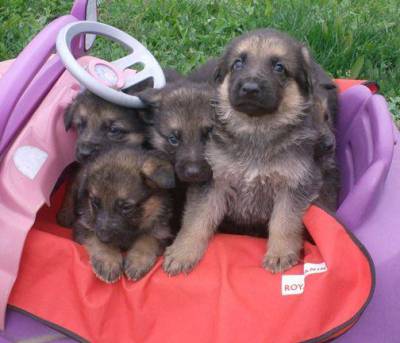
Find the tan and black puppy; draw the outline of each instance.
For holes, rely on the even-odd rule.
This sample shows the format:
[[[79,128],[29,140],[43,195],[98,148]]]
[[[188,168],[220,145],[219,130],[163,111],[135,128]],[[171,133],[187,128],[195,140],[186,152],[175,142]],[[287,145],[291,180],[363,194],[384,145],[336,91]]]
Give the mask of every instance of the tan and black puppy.
[[[318,166],[320,166],[323,177],[323,183],[317,203],[331,211],[335,211],[337,207],[337,198],[339,191],[340,180],[339,173],[336,161],[336,142],[335,133],[336,119],[338,108],[338,90],[334,81],[315,60],[311,57],[311,69],[315,108],[314,112],[314,123],[315,127],[320,134],[315,147],[314,156]],[[189,80],[196,82],[208,82],[212,84],[218,79],[218,59],[213,58],[194,70],[187,76]],[[227,223],[219,228],[225,231],[226,226],[232,227],[231,223]],[[244,230],[236,226],[238,228],[237,232],[239,233]],[[253,234],[249,228],[246,234]]]
[[[133,109],[125,108],[111,103],[87,91],[85,91],[78,95],[67,109],[64,115],[64,121],[66,130],[73,128],[77,129],[76,157],[79,162],[85,162],[97,156],[103,149],[107,148],[111,145],[122,145],[129,144],[140,145],[144,142],[145,128],[138,115],[138,112]]]
[[[309,204],[318,197],[322,182],[321,171],[314,159],[314,151],[319,135],[313,122],[315,108],[312,81],[312,60],[307,48],[285,34],[266,29],[254,31],[237,38],[229,45],[220,61],[216,75],[219,83],[216,122],[212,136],[205,153],[213,171],[213,180],[207,184],[189,189],[182,227],[173,244],[166,249],[163,268],[170,274],[190,271],[203,256],[209,240],[221,222],[226,219],[241,226],[249,226],[269,233],[268,248],[263,263],[264,267],[273,272],[282,272],[299,262],[303,241],[302,217]]]
[[[214,89],[206,83],[195,83],[184,79],[178,82],[172,83],[161,89],[148,89],[138,94],[139,98],[148,105],[148,110],[144,115],[144,121],[150,124],[148,128],[148,139],[153,148],[166,153],[169,157],[174,166],[176,174],[180,181],[188,183],[196,183],[208,181],[212,175],[211,168],[205,158],[205,146],[212,130],[212,119],[214,111],[211,105],[211,100],[214,95]]]
[[[174,172],[171,164],[158,153],[147,151],[137,148],[114,148],[107,151],[83,166],[72,186],[73,200],[73,218],[69,219],[74,229],[74,237],[76,241],[84,245],[88,251],[93,270],[98,277],[106,282],[114,282],[119,279],[124,272],[129,279],[136,280],[145,275],[155,263],[158,256],[162,254],[165,246],[171,237],[169,222],[172,205],[167,189],[173,188],[175,184]],[[121,255],[126,250],[126,256]]]
[[[335,133],[336,119],[338,108],[338,91],[335,83],[318,63],[310,57],[310,59],[315,108],[314,115],[314,123],[315,127],[319,133],[319,138],[316,144],[314,154],[317,164],[321,169],[323,177],[323,185],[317,202],[324,207],[332,211],[336,210],[340,182],[339,173],[336,162],[336,142]],[[219,78],[218,59],[213,58],[191,72],[186,78],[195,82],[207,82],[212,84]],[[246,230],[247,234],[253,234],[250,230]],[[239,227],[238,234],[242,231]],[[223,232],[226,229],[222,228]],[[230,223],[227,224],[232,227]]]

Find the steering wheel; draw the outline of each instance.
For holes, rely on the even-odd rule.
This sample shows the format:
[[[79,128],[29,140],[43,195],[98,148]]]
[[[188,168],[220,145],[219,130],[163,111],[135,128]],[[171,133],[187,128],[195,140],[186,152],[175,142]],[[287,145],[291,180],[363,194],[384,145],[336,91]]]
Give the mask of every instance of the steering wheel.
[[[127,94],[121,91],[149,78],[153,79],[154,88],[162,88],[165,84],[165,78],[162,69],[157,61],[151,53],[139,42],[134,38],[122,31],[111,26],[93,21],[78,21],[67,25],[59,32],[56,43],[57,52],[69,72],[84,86],[92,92],[102,98],[116,104],[127,107],[140,108],[146,107],[139,98],[135,96]],[[111,63],[94,57],[86,68],[82,67],[77,61],[71,52],[71,43],[74,37],[83,33],[92,33],[104,36],[119,43],[129,50],[129,54],[121,58],[111,62]],[[129,67],[139,62],[144,65],[143,71],[135,72],[123,72]]]

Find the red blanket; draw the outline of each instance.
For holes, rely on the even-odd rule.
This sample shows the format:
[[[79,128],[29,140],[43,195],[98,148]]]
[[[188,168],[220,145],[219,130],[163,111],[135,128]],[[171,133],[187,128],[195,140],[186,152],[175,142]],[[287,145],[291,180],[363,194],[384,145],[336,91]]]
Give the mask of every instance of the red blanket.
[[[84,248],[70,239],[71,231],[57,226],[54,219],[62,188],[54,199],[52,208],[44,207],[38,214],[36,222],[27,239],[21,263],[19,275],[9,300],[10,304],[56,325],[84,340],[95,342],[141,342],[195,343],[216,342],[220,343],[324,341],[343,332],[354,324],[369,302],[374,287],[373,266],[364,248],[335,218],[319,208],[312,206],[305,215],[304,222],[316,245],[305,242],[305,257],[303,262],[283,274],[273,275],[260,266],[267,242],[263,239],[218,234],[212,241],[204,258],[195,270],[187,276],[168,277],[160,268],[161,260],[139,283],[123,279],[112,285],[106,284],[96,278],[92,271]]]

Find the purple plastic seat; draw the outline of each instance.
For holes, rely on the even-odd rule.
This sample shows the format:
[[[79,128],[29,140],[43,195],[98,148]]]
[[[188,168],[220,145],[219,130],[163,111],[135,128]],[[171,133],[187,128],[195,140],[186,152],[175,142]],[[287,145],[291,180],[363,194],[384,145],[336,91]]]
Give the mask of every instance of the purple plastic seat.
[[[398,130],[394,125],[385,100],[381,95],[373,95],[365,86],[356,86],[343,93],[340,98],[340,114],[338,118],[337,136],[338,140],[338,159],[342,176],[341,204],[337,212],[339,219],[349,228],[366,247],[374,261],[376,274],[376,289],[371,302],[357,324],[352,329],[336,340],[342,342],[399,342],[400,328],[397,321],[400,317],[400,293],[397,288],[400,280],[400,150],[398,142],[400,135]]]
[[[337,125],[337,138],[338,146],[337,155],[342,177],[339,214],[350,228],[354,230],[365,221],[368,216],[374,209],[379,198],[379,194],[383,188],[392,161],[394,146],[393,124],[384,99],[381,95],[372,95],[369,89],[364,86],[357,86],[351,88],[340,96],[340,112]]]

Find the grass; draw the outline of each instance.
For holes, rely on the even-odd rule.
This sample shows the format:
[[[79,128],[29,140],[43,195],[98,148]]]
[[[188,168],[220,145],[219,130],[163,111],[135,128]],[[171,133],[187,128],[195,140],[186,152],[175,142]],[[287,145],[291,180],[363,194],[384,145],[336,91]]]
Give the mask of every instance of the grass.
[[[298,39],[307,43],[318,61],[335,77],[347,77],[377,80],[381,86],[381,90],[388,100],[395,119],[400,121],[400,26],[398,20],[400,5],[399,0],[378,0],[374,1],[354,0],[279,0],[275,1],[225,0],[215,1],[203,0],[102,0],[100,4],[100,21],[113,25],[133,35],[150,49],[162,65],[172,67],[185,73],[208,58],[219,54],[230,39],[246,31],[260,27],[274,27],[289,33]],[[0,0],[0,60],[13,58],[47,22],[69,11],[72,1],[52,0]],[[123,54],[122,50],[100,38],[95,44],[94,53],[108,59],[113,59]]]

